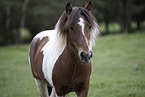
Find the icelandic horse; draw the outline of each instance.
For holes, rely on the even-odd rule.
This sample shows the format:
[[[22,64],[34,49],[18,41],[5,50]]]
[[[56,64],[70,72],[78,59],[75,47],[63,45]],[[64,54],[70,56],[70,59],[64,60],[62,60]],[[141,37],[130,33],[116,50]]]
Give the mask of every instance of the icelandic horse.
[[[72,7],[69,2],[65,7],[65,11],[62,14],[56,25],[54,30],[49,30],[43,31],[37,34],[33,39],[30,45],[29,52],[29,61],[32,73],[41,96],[44,97],[63,97],[70,92],[75,92],[77,95],[77,97],[87,97],[89,86],[89,82],[91,71],[91,59],[93,55],[92,49],[92,45],[93,45],[96,37],[99,34],[98,25],[95,18],[92,14],[91,11],[92,7],[92,3],[90,1],[84,8],[82,7]]]

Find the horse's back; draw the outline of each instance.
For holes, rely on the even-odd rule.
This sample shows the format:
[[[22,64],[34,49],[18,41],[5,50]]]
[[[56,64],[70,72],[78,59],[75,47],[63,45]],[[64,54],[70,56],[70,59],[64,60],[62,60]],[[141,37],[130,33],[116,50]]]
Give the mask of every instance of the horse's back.
[[[38,52],[40,52],[43,47],[49,40],[50,34],[54,32],[53,30],[45,30],[47,31],[43,31],[39,33],[32,39],[29,49],[29,58],[32,59],[36,56]],[[33,65],[32,63],[34,62],[30,60],[28,61],[30,61],[30,65]]]
[[[52,78],[52,74],[54,66],[59,57],[63,52],[65,48],[66,45],[66,41],[65,37],[60,36],[56,30],[49,30],[41,32],[34,37],[30,45],[29,53],[29,57],[32,73],[35,78],[46,81],[48,83],[52,86],[54,86],[53,83]]]
[[[54,30],[45,30],[47,31],[43,31],[37,34],[33,39],[30,45],[29,52],[29,63],[31,67],[32,73],[35,78],[43,80],[41,79],[45,79],[44,76],[44,75],[41,68],[42,68],[43,58],[43,52],[41,51],[43,47],[44,47],[47,42],[49,42],[49,40],[51,36],[52,33],[54,33]]]

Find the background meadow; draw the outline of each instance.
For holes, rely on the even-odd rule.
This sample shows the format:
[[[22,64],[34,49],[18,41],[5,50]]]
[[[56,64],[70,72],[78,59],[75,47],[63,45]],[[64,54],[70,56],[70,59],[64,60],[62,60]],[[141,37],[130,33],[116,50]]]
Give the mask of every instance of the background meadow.
[[[145,38],[145,33],[141,32],[137,32],[139,33],[129,34],[119,34],[106,36],[102,36],[97,39],[96,44],[93,48],[94,54],[92,61],[93,65],[93,69],[90,82],[90,88],[88,97],[144,97],[145,93],[145,76],[144,78],[145,72],[145,42],[144,44]],[[5,46],[0,48],[0,97],[39,97],[39,93],[38,92],[31,73],[28,63],[28,50],[29,44],[24,44],[26,45],[10,46]],[[67,95],[67,97],[75,97],[75,93],[70,93],[72,94]]]

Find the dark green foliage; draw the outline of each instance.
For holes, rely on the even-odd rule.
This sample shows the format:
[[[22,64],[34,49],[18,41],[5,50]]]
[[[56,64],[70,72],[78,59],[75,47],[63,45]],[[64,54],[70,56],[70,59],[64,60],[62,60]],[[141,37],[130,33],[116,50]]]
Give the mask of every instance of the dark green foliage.
[[[84,7],[90,0],[29,0],[28,4],[26,6],[26,10],[22,12],[22,7],[24,3],[27,0],[0,0],[0,44],[10,44],[19,43],[20,37],[21,37],[20,33],[21,27],[25,27],[29,30],[32,37],[36,35],[39,32],[43,30],[49,29],[53,29],[62,12],[64,11],[65,7],[65,5],[69,2],[74,6],[80,6]],[[122,32],[126,32],[128,33],[132,31],[132,29],[139,29],[139,30],[143,29],[142,23],[144,22],[145,18],[145,0],[91,0],[93,4],[93,8],[92,12],[95,16],[98,21],[99,24],[104,23],[105,25],[105,33],[108,34],[110,33],[109,27],[110,23],[115,22],[117,22],[120,26],[120,31]],[[132,21],[136,23],[137,27],[135,28],[131,28],[131,23]],[[22,16],[26,16],[24,23],[24,26],[20,26],[22,25]]]

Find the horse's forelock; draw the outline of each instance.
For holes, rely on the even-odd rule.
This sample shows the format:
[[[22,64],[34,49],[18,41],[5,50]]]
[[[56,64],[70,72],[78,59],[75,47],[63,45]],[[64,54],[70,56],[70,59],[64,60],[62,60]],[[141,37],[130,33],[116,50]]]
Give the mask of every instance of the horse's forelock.
[[[59,32],[57,33],[63,36],[66,36],[66,29],[67,29],[73,25],[74,26],[76,25],[79,19],[80,15],[84,16],[87,21],[92,25],[91,38],[91,42],[92,40],[93,42],[97,35],[98,36],[99,34],[98,25],[95,18],[91,13],[91,11],[90,13],[87,9],[80,7],[74,7],[73,10],[69,16],[68,16],[66,12],[64,11],[57,23],[55,27],[55,29]]]

